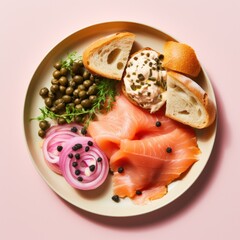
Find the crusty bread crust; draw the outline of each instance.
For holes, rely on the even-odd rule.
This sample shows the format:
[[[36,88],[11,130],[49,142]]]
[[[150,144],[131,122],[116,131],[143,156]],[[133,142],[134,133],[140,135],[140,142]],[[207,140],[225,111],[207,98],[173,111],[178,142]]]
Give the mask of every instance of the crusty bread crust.
[[[103,70],[103,71],[100,69],[96,69],[90,65],[90,60],[89,60],[91,56],[100,50],[105,46],[106,46],[112,42],[115,41],[121,41],[121,39],[126,38],[130,38],[134,39],[135,38],[135,34],[128,32],[121,32],[119,33],[111,34],[111,35],[101,38],[97,40],[92,43],[84,50],[82,58],[83,58],[83,63],[86,69],[88,69],[91,73],[100,75],[105,77],[114,79],[119,80],[121,80],[121,77],[117,77],[110,74],[109,74]]]
[[[197,98],[199,103],[201,104],[201,108],[205,113],[206,118],[204,120],[201,125],[194,123],[196,122],[186,122],[179,119],[177,115],[171,115],[166,111],[166,116],[167,116],[175,120],[183,123],[195,128],[201,129],[210,126],[214,121],[216,117],[216,108],[213,102],[209,97],[207,93],[195,82],[191,79],[181,74],[171,71],[167,71],[167,75],[171,77],[177,82],[189,91]],[[168,106],[168,101],[167,104]]]
[[[196,55],[195,51],[189,46],[186,44],[181,43],[172,41],[167,41],[163,47],[163,51],[164,57],[162,66],[168,70],[170,70],[175,71],[186,75],[192,77],[197,77],[201,71],[201,67]]]

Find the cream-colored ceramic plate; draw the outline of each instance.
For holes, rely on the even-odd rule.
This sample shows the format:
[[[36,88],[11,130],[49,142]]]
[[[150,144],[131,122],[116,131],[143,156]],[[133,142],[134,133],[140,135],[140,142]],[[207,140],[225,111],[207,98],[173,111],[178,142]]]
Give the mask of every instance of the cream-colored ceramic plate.
[[[198,177],[204,168],[210,156],[214,143],[216,132],[216,123],[209,128],[203,130],[197,131],[198,141],[199,146],[202,152],[200,159],[191,169],[182,180],[177,181],[169,186],[169,191],[167,195],[160,199],[143,206],[134,205],[129,199],[123,199],[120,203],[116,203],[111,199],[112,193],[111,179],[109,177],[103,186],[96,190],[88,191],[79,191],[69,186],[63,177],[56,174],[49,169],[44,161],[40,145],[41,140],[37,133],[39,128],[37,121],[29,121],[30,118],[40,115],[39,108],[44,106],[43,101],[39,95],[39,91],[42,87],[50,85],[51,76],[53,69],[52,65],[57,61],[66,57],[68,53],[76,51],[80,54],[87,45],[94,40],[106,35],[117,32],[125,31],[129,31],[136,34],[136,40],[133,49],[137,50],[144,47],[150,47],[162,53],[162,47],[165,41],[174,39],[170,36],[154,28],[141,24],[130,22],[110,22],[99,24],[85,28],[69,36],[52,49],[43,60],[37,69],[33,76],[26,94],[24,113],[24,125],[27,144],[34,164],[40,174],[46,182],[57,194],[70,203],[77,207],[93,213],[108,216],[130,216],[142,214],[161,208],[174,200],[184,193],[194,182]],[[215,96],[210,82],[204,70],[200,75],[198,81],[207,92],[215,103]]]

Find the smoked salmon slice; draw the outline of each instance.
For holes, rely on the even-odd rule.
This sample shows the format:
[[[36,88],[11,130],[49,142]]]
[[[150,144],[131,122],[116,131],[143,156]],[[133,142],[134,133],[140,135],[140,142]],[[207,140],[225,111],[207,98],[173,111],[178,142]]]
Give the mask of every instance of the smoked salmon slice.
[[[89,134],[94,138],[98,145],[106,154],[110,161],[110,167],[114,174],[113,179],[114,193],[121,197],[128,197],[134,200],[138,204],[143,204],[149,201],[163,197],[167,192],[167,186],[173,181],[177,179],[193,165],[197,161],[200,151],[197,145],[197,141],[195,133],[193,129],[166,117],[163,110],[153,114],[139,108],[128,101],[123,95],[117,98],[112,110],[108,114],[99,115],[96,121],[91,122],[88,129]],[[157,128],[156,122],[160,123]]]

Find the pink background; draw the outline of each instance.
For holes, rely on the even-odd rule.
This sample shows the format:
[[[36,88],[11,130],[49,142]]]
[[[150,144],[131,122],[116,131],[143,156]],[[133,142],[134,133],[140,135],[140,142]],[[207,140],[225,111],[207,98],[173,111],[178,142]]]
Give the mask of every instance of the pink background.
[[[82,239],[86,236],[90,239],[139,239],[193,239],[198,240],[206,239],[231,240],[240,239],[240,158],[239,154],[240,118],[239,96],[240,40],[240,0],[217,1],[201,0],[197,1],[189,0],[155,0],[142,1],[128,0],[116,1],[115,7],[112,0],[96,1],[89,0],[83,1],[76,0],[58,1],[45,0],[37,1],[1,1],[0,27],[1,35],[0,39],[1,93],[1,134],[0,189],[1,193],[0,202],[0,239],[33,239],[37,240],[52,239]],[[110,218],[87,213],[73,207],[61,199],[50,189],[37,172],[31,161],[25,141],[23,127],[23,114],[24,100],[27,88],[33,74],[38,65],[48,52],[60,41],[77,30],[96,23],[117,20],[140,22],[152,26],[172,35],[181,41],[189,44],[194,48],[211,79],[217,98],[219,113],[219,131],[217,137],[216,144],[211,157],[203,173],[191,188],[175,202],[160,210],[141,216],[129,218]]]

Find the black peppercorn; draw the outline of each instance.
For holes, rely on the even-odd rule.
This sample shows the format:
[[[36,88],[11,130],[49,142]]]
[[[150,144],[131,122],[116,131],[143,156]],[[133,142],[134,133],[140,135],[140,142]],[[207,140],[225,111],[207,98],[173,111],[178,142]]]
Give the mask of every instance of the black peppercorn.
[[[118,173],[123,173],[124,172],[124,168],[123,167],[119,167],[118,169]]]
[[[63,148],[62,146],[57,146],[57,151],[61,152]]]
[[[73,167],[77,167],[78,165],[78,163],[77,162],[73,162],[72,165]]]
[[[83,181],[83,178],[81,176],[76,179],[81,182]]]
[[[93,142],[92,141],[88,141],[88,145],[91,146],[93,146]]]
[[[79,150],[78,149],[75,144],[72,148],[73,151]]]
[[[79,144],[79,143],[75,145],[77,148],[77,149],[81,149],[82,148],[82,144]]]
[[[142,195],[142,191],[140,190],[136,190],[136,195]]]
[[[172,152],[172,148],[171,147],[167,147],[166,151],[167,153],[171,153]]]
[[[82,128],[81,130],[81,134],[86,135],[87,133],[87,132],[86,128]]]
[[[113,197],[112,195],[112,200],[118,203],[120,200],[119,196],[118,195],[114,195]]]
[[[76,133],[78,130],[76,127],[72,127],[71,129],[71,133],[72,132]]]
[[[95,165],[90,165],[92,166],[89,166],[90,171],[93,172],[95,169]]]

